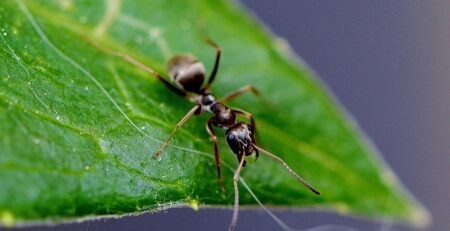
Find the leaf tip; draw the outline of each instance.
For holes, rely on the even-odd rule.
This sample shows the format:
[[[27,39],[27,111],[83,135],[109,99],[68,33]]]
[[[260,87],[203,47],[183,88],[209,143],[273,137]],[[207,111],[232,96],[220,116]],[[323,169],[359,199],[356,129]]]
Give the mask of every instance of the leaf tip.
[[[412,196],[409,196],[411,200],[412,205],[408,218],[409,222],[415,227],[419,229],[425,229],[429,227],[431,225],[432,221],[432,217],[429,212],[425,207],[421,205],[419,201]],[[382,174],[387,183],[391,185],[393,187],[397,187],[401,184],[399,180],[395,174],[390,170],[386,170],[382,172]],[[406,192],[407,196],[410,193]]]
[[[410,218],[411,223],[416,227],[420,229],[425,229],[427,228],[431,225],[432,221],[432,217],[429,212],[428,210],[421,206],[417,206],[411,213]]]

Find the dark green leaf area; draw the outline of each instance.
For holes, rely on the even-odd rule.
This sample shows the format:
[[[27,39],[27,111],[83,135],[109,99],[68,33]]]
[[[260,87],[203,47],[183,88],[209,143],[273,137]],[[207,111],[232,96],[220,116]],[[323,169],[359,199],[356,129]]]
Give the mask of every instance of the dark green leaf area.
[[[229,104],[253,113],[257,121],[259,144],[283,158],[292,168],[320,190],[322,195],[316,196],[300,185],[277,163],[264,156],[254,162],[251,156],[242,175],[262,202],[270,205],[299,208],[313,206],[377,218],[386,217],[404,220],[426,219],[424,211],[406,195],[393,174],[379,159],[362,134],[328,94],[315,77],[291,55],[289,48],[282,40],[273,37],[239,7],[225,1],[104,1],[17,1],[0,2],[0,181],[0,220],[5,224],[30,221],[41,222],[101,215],[115,215],[160,209],[179,204],[231,205],[233,198],[232,178],[237,162],[223,138],[223,130],[215,129],[219,135],[223,176],[227,192],[223,194],[218,187],[212,143],[204,128],[209,115],[195,116],[179,131],[160,159],[155,160],[150,157],[176,124],[193,105],[169,91],[147,72],[101,49],[129,54],[166,77],[165,63],[175,54],[192,53],[211,71],[216,51],[202,42],[202,31],[219,43],[223,50],[222,62],[213,90],[218,98],[249,83],[264,93],[265,101],[247,94]],[[256,205],[255,200],[241,187],[241,205]],[[102,49],[89,43],[88,38],[96,42]]]

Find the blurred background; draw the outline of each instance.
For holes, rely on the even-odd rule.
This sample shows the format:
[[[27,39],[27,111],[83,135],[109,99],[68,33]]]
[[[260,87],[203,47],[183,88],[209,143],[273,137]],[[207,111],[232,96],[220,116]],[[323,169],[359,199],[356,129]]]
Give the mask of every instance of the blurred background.
[[[296,52],[314,69],[379,148],[384,158],[413,195],[428,208],[433,217],[433,224],[428,230],[450,230],[450,220],[448,214],[450,207],[450,24],[450,1],[390,0],[357,0],[335,1],[300,0],[243,0],[242,4],[246,6],[276,34],[286,39]],[[135,217],[85,222],[80,224],[62,225],[50,228],[41,227],[24,230],[179,230],[181,224],[185,230],[226,230],[231,218],[231,210],[202,210],[195,212],[191,209],[172,209],[167,213],[147,214]],[[306,229],[325,224],[341,224],[361,230],[415,230],[406,226],[350,218],[324,212],[307,212],[277,211],[276,215],[285,222],[296,229]],[[238,230],[281,230],[265,212],[257,210],[240,211]]]

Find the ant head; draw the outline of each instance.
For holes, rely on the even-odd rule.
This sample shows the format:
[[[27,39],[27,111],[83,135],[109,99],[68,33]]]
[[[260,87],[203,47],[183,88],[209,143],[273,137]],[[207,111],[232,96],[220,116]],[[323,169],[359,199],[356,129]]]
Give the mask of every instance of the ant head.
[[[244,123],[240,122],[229,128],[226,132],[226,139],[228,144],[232,150],[238,157],[243,155],[247,156],[252,154],[255,150],[253,146],[255,142],[254,133],[254,128],[249,124]]]
[[[167,66],[170,78],[177,86],[186,91],[191,92],[199,93],[202,87],[205,77],[205,66],[194,57],[190,55],[178,55],[172,58],[171,58]]]

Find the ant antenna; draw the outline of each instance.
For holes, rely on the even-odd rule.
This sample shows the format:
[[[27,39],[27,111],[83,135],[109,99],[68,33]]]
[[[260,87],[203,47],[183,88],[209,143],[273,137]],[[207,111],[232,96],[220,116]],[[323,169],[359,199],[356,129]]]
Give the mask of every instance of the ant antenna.
[[[234,188],[234,194],[235,194],[233,211],[232,220],[229,227],[229,231],[233,231],[235,229],[237,222],[238,218],[239,206],[239,196],[238,183],[240,175],[240,172],[245,161],[245,155],[242,155],[241,158],[239,165],[236,170],[235,173],[233,180]]]
[[[281,163],[282,166],[286,168],[291,175],[295,177],[298,181],[309,189],[314,193],[318,195],[320,195],[320,192],[316,189],[300,176],[296,173],[279,157],[274,154],[271,153],[254,144],[252,144],[253,147],[264,154]]]

